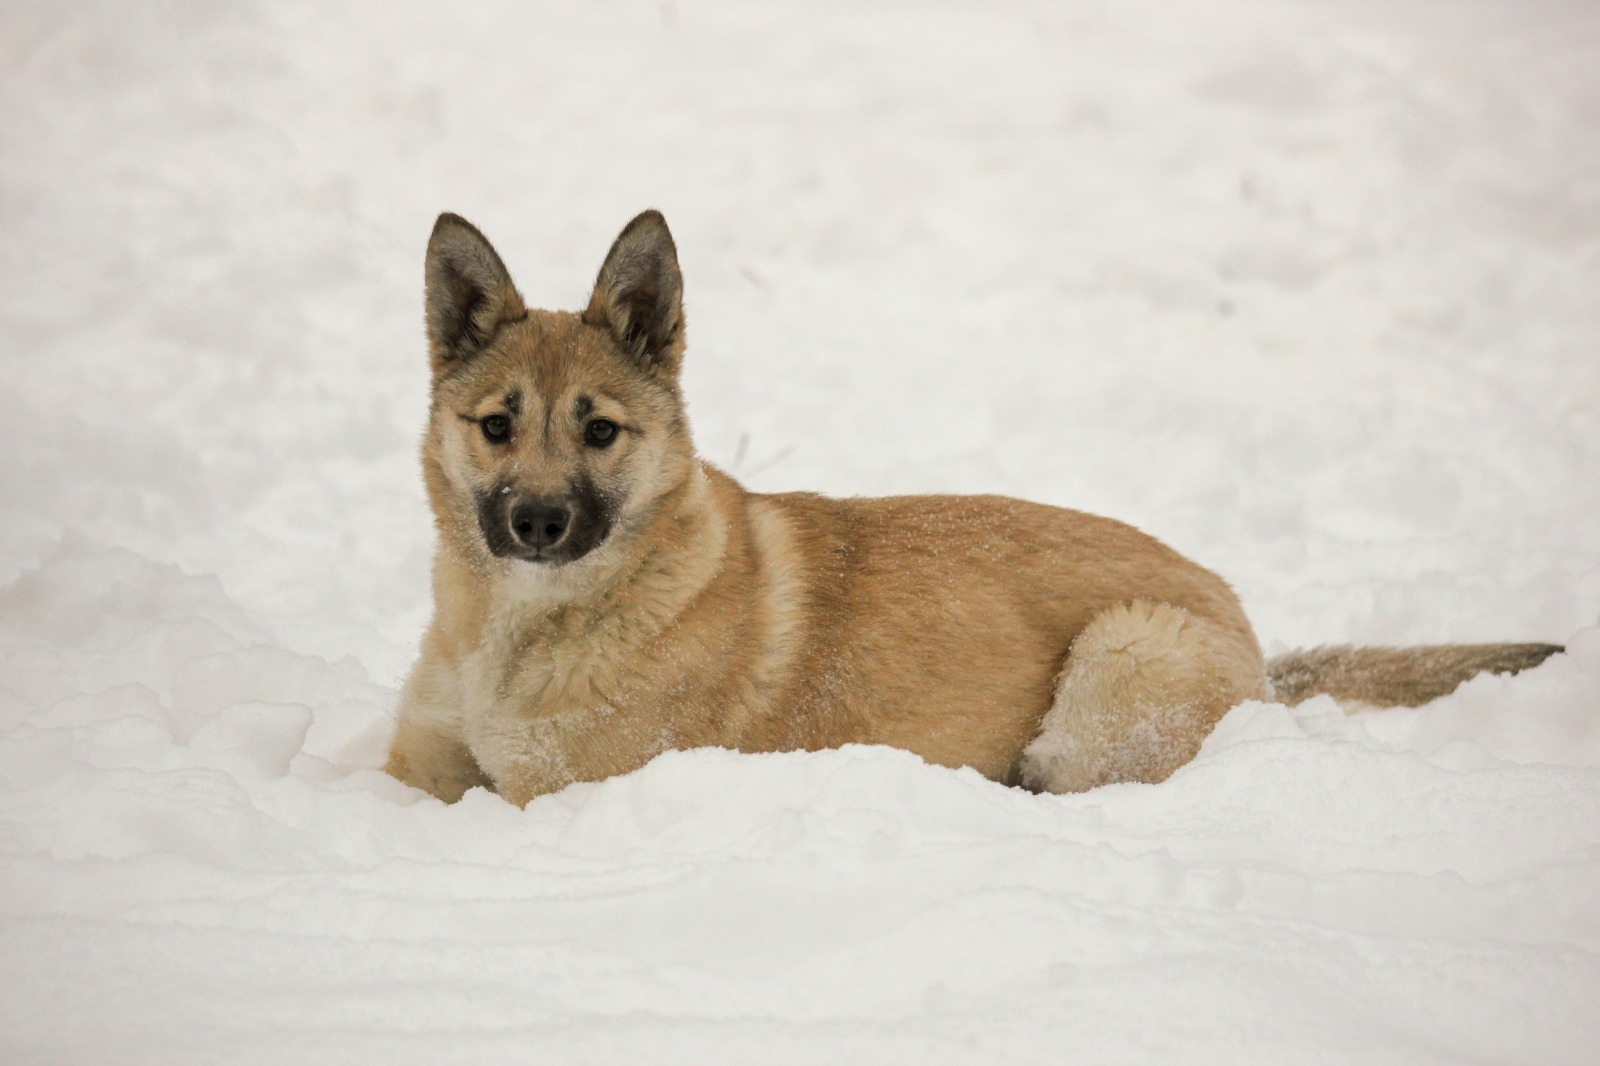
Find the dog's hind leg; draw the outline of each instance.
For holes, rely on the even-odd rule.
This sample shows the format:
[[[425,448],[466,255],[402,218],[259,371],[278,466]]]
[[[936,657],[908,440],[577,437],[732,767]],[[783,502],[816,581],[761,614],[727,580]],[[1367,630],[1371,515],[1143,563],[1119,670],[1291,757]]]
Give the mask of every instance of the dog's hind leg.
[[[1094,617],[1073,642],[1059,679],[1053,704],[1042,719],[1038,735],[1023,752],[1019,766],[1021,783],[1032,790],[1059,793],[1082,791],[1102,784],[1122,781],[1161,782],[1194,756],[1206,735],[1231,706],[1267,695],[1265,669],[1258,645],[1246,626],[1230,627],[1168,604],[1137,601],[1107,609]]]

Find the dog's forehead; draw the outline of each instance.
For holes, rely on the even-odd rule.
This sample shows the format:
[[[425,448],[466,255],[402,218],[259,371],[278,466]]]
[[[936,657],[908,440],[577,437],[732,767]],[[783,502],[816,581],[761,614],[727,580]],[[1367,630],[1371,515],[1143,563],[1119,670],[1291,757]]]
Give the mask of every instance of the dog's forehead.
[[[524,374],[541,393],[557,392],[564,383],[575,375],[603,374],[612,369],[607,358],[606,341],[597,328],[585,325],[576,313],[531,310],[524,320],[505,326],[495,346],[509,369]]]
[[[504,325],[489,348],[450,383],[454,405],[473,407],[515,394],[518,403],[531,409],[540,408],[572,392],[603,393],[623,402],[650,391],[648,378],[615,351],[607,335],[597,327],[585,325],[577,313],[532,310],[524,320]]]

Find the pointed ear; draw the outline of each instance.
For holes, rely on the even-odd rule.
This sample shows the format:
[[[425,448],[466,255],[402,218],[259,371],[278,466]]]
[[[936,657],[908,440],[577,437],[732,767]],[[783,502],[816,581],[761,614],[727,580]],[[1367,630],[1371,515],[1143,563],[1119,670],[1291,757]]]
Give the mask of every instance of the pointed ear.
[[[455,364],[482,352],[502,324],[526,317],[526,308],[497,252],[474,226],[459,216],[448,213],[439,215],[428,244],[425,267],[425,317],[434,377],[439,377]]]
[[[627,355],[647,367],[676,372],[684,350],[682,279],[672,236],[661,213],[652,209],[637,216],[623,229],[604,261],[582,321],[608,329]]]

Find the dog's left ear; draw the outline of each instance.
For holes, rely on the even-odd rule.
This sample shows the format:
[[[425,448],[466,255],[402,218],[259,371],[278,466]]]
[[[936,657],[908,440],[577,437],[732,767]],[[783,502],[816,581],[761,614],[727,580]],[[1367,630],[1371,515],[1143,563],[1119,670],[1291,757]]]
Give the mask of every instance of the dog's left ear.
[[[454,365],[482,352],[502,324],[527,317],[526,307],[499,255],[481,233],[461,216],[446,213],[439,216],[428,243],[425,266],[425,316],[433,371],[436,380]]]
[[[661,212],[649,209],[633,219],[616,239],[601,268],[583,322],[608,329],[625,354],[647,368],[676,372],[684,351],[682,280],[674,242]]]

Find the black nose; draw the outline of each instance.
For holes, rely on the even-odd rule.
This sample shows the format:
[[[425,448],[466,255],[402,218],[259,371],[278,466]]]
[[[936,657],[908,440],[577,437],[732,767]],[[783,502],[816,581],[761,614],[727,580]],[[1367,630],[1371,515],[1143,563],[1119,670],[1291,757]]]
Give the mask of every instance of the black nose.
[[[520,543],[537,551],[553,548],[564,538],[570,526],[570,511],[565,506],[547,499],[535,499],[521,502],[511,510],[510,519],[512,533]]]

